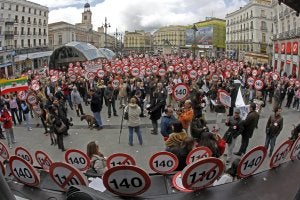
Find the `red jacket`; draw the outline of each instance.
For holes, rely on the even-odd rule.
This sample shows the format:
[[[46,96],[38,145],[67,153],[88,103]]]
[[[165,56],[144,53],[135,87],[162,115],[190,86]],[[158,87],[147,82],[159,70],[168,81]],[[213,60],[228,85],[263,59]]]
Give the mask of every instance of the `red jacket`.
[[[11,117],[9,112],[7,110],[3,110],[5,111],[2,111],[0,118],[0,121],[3,122],[3,128],[7,129],[12,128],[13,124],[12,123],[12,117]]]

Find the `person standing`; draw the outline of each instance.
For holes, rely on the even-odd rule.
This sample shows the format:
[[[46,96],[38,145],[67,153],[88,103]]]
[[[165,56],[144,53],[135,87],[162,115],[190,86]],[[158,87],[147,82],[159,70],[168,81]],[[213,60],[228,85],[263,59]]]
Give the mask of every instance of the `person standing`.
[[[250,111],[247,116],[243,123],[244,129],[245,130],[241,133],[242,137],[242,140],[240,148],[238,152],[234,153],[235,155],[240,156],[243,154],[245,154],[249,143],[249,139],[252,138],[254,130],[257,126],[259,115],[256,111],[256,105],[255,103],[251,103],[250,106]]]
[[[164,138],[168,138],[170,134],[171,134],[173,130],[172,129],[172,125],[176,120],[176,119],[173,114],[173,108],[171,107],[167,107],[164,114],[163,115],[161,119],[160,128],[161,126],[161,134]]]
[[[53,106],[52,110],[50,111],[52,112],[50,118],[51,116],[51,123],[53,124],[54,130],[55,135],[56,133],[57,139],[58,149],[61,149],[63,152],[67,150],[64,147],[63,139],[63,135],[66,135],[67,133],[67,128],[64,128],[64,130],[59,130],[63,128],[63,126],[66,126],[62,120],[59,115],[59,112],[57,107]]]
[[[16,143],[13,130],[12,118],[10,112],[8,110],[6,104],[2,109],[0,117],[0,121],[3,122],[3,128],[5,129],[6,135],[7,140],[9,148],[11,149],[12,148],[12,144]]]
[[[128,112],[128,123],[127,121],[129,132],[129,143],[127,143],[131,146],[133,146],[133,131],[135,131],[137,135],[139,143],[141,146],[143,143],[143,141],[140,128],[140,118],[141,110],[139,106],[137,105],[136,98],[131,98],[129,103],[127,107],[126,105],[124,112]]]
[[[78,91],[76,86],[74,86],[72,91],[71,94],[71,99],[73,106],[74,106],[78,117],[80,117],[79,110],[81,114],[81,115],[85,115],[84,114],[82,106],[82,99],[79,92]]]
[[[182,107],[178,113],[178,119],[182,124],[183,128],[188,132],[188,127],[189,129],[190,123],[191,123],[194,116],[194,112],[192,106],[191,100],[186,100],[184,103],[184,107]]]
[[[93,89],[90,90],[91,98],[91,105],[90,103],[91,111],[92,111],[97,123],[97,126],[98,130],[99,130],[103,129],[103,125],[100,113],[102,109],[102,103],[99,102],[101,101],[99,95],[96,93],[95,93]]]
[[[107,102],[108,110],[108,118],[111,118],[111,109],[113,109],[114,116],[118,116],[117,113],[115,105],[115,102],[117,98],[118,93],[117,95],[117,93],[119,91],[115,90],[114,89],[111,82],[109,82],[107,86],[107,88],[105,88],[104,95],[105,98]]]
[[[29,107],[25,101],[21,101],[21,108],[25,117],[26,126],[28,131],[31,131],[32,129],[30,126],[29,117],[30,119],[29,112],[30,112]]]
[[[287,89],[287,101],[285,107],[290,108],[293,98],[295,95],[295,90],[294,85],[290,85]]]
[[[242,118],[241,120],[240,114],[240,110],[238,109],[236,109],[233,116],[230,116],[228,120],[226,120],[225,125],[229,127],[225,134],[224,135],[223,139],[225,139],[225,140],[228,145],[228,152],[226,162],[226,164],[229,164],[231,161],[232,156],[234,147],[235,147],[236,139],[243,131]]]
[[[281,113],[282,109],[278,107],[274,109],[274,115],[271,115],[268,120],[266,127],[266,137],[265,146],[268,150],[270,145],[269,157],[271,157],[272,154],[275,146],[277,136],[279,135],[283,127],[283,118],[281,115]]]
[[[9,103],[10,113],[11,111],[13,121],[15,126],[16,126],[16,117],[19,123],[20,125],[21,123],[21,122],[18,112],[18,107],[17,100],[15,95],[10,95],[9,98]]]

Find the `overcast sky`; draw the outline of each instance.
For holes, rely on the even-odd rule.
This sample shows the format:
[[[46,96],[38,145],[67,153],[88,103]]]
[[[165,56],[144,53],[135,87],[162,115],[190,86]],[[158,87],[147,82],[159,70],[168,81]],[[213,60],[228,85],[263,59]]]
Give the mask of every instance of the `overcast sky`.
[[[207,17],[213,16],[224,19],[226,14],[231,12],[246,4],[249,0],[88,0],[91,6],[92,16],[92,22],[95,30],[104,23],[105,16],[112,27],[107,31],[111,33],[115,32],[116,28],[122,32],[138,30],[142,29],[148,31],[153,31],[162,26],[173,25],[186,25],[203,20]],[[81,22],[81,14],[83,11],[83,7],[87,0],[29,0],[45,6],[48,6],[50,11],[49,16],[49,23],[63,21],[74,24]]]

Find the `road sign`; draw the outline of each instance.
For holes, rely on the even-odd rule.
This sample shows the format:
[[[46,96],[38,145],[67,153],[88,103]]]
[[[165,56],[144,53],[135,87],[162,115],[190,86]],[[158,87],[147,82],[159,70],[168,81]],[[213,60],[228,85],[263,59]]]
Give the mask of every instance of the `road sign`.
[[[158,66],[157,65],[153,65],[152,68],[152,73],[156,74],[158,70]]]
[[[252,69],[252,74],[254,77],[257,76],[258,72],[255,68],[253,71]]]
[[[136,163],[134,159],[134,158],[127,154],[123,153],[116,153],[111,155],[107,158],[106,163],[107,161],[107,167],[108,169],[119,165],[125,166],[123,165],[136,165]]]
[[[49,170],[49,174],[53,181],[61,188],[66,190],[69,186],[74,185],[82,185],[86,186],[89,184],[88,183],[85,177],[82,172],[81,172],[77,169],[71,165],[66,163],[58,162],[56,162],[51,165]]]
[[[11,156],[9,160],[9,167],[13,176],[20,182],[26,185],[32,186],[34,187],[39,185],[40,181],[40,180],[39,176],[37,172],[28,162],[21,158],[17,156]]]
[[[254,86],[256,90],[260,90],[263,89],[264,85],[264,84],[263,80],[259,79],[256,79],[254,83]]]
[[[202,69],[202,73],[205,75],[209,74],[208,73],[208,71],[207,67],[203,67]]]
[[[32,165],[33,163],[33,159],[31,155],[28,150],[23,147],[17,147],[15,150],[15,155],[20,157],[25,160]]]
[[[189,71],[188,74],[191,79],[197,79],[198,75],[197,71],[193,69]]]
[[[99,69],[97,72],[97,76],[100,78],[103,78],[105,74],[104,70],[103,69]]]
[[[35,94],[33,93],[29,93],[31,94],[28,94],[27,98],[27,102],[32,105],[36,104],[37,102],[37,98]]]
[[[272,73],[272,76],[273,80],[278,80],[279,76],[279,74],[275,72],[276,73]]]
[[[172,183],[174,187],[178,190],[182,192],[191,192],[194,190],[189,190],[185,188],[182,184],[182,172],[180,171],[176,173],[172,178]]]
[[[152,69],[150,67],[146,67],[145,70],[146,75],[148,75],[148,76],[152,74]]]
[[[255,80],[256,79],[252,77],[248,77],[247,80],[247,84],[250,85],[254,85]]]
[[[189,152],[189,154],[187,156],[186,160],[186,164],[189,165],[191,163],[203,158],[207,158],[212,156],[212,152],[208,147],[202,146],[200,147],[198,147]]]
[[[218,93],[218,97],[220,101],[224,106],[231,107],[231,98],[230,94],[226,91],[224,90],[219,90]]]
[[[136,76],[134,77],[139,76],[140,72],[139,68],[137,67],[135,67],[131,69],[131,72],[132,76]]]
[[[186,74],[182,74],[182,80],[187,82],[188,80],[189,82],[189,76]]]
[[[291,142],[292,141],[288,140],[284,142],[280,145],[272,156],[269,164],[270,168],[274,168],[277,167],[284,162],[289,152],[291,144]]]
[[[77,75],[74,74],[69,77],[69,78],[71,82],[75,82],[77,79]]]
[[[211,185],[216,179],[220,177],[224,170],[224,164],[220,159],[210,157],[212,158],[204,158],[190,164],[183,169],[182,174],[182,183],[185,188],[192,190],[196,190],[204,188]]]
[[[117,166],[112,168],[111,168],[106,171],[103,176],[103,183],[107,190],[117,195],[124,196],[136,196],[141,194],[148,190],[151,184],[151,180],[148,174],[143,170],[142,169],[135,166]]]
[[[70,69],[69,67],[67,74],[68,77],[72,77],[70,76],[75,75],[75,73],[72,68]]]
[[[152,156],[151,157],[149,161],[149,165],[152,170],[158,173],[164,174],[169,173],[175,170],[178,166],[179,162],[177,156],[170,152],[162,151],[163,152],[158,152],[156,153]]]
[[[33,112],[37,114],[39,116],[40,116],[44,113],[43,112],[42,108],[38,105],[33,105],[32,108]]]
[[[54,75],[50,77],[51,82],[56,82],[58,80],[58,76]]]
[[[112,85],[114,89],[119,89],[120,84],[120,80],[119,79],[116,79],[112,80]]]
[[[174,70],[174,66],[169,66],[168,69],[169,72],[173,72]]]
[[[182,66],[178,65],[176,66],[175,67],[175,72],[177,73],[181,72],[181,67]]]
[[[93,72],[89,72],[86,74],[86,78],[89,80],[94,80],[95,76],[95,73]]]
[[[24,91],[18,91],[17,94],[18,99],[22,101],[25,101],[27,97],[27,93]]]
[[[6,174],[5,173],[5,168],[2,162],[0,162],[0,173],[1,173],[4,178]]]
[[[252,149],[243,156],[238,166],[237,170],[239,177],[244,178],[245,178],[252,175],[261,165],[263,162],[265,158],[267,153],[267,149],[263,146],[258,146]]]
[[[79,150],[75,149],[70,149],[66,151],[65,156],[65,161],[78,169],[82,171],[87,170],[89,168],[90,164],[90,160],[88,156],[83,152]]]
[[[300,134],[299,136],[294,143],[291,149],[290,159],[293,160],[294,160],[298,157],[299,159],[300,151]]]
[[[49,169],[53,162],[52,161],[48,155],[44,152],[40,150],[39,150],[35,152],[35,156],[36,160],[41,167],[46,171],[49,171]]]
[[[40,89],[40,85],[37,83],[31,85],[32,90],[37,91]]]
[[[176,84],[173,88],[172,94],[174,99],[177,101],[181,101],[187,98],[189,94],[189,89],[187,84],[181,83],[177,83],[179,84]]]
[[[0,143],[0,155],[4,160],[8,160],[10,156],[9,157],[9,153],[7,149],[6,145],[1,142]]]

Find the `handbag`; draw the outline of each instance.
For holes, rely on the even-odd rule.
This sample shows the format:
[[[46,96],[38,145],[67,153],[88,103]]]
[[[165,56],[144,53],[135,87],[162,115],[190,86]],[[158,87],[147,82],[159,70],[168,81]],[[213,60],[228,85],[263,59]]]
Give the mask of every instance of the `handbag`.
[[[57,133],[61,134],[66,132],[67,130],[67,126],[62,122],[64,121],[60,120],[55,124]]]

